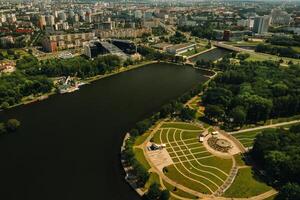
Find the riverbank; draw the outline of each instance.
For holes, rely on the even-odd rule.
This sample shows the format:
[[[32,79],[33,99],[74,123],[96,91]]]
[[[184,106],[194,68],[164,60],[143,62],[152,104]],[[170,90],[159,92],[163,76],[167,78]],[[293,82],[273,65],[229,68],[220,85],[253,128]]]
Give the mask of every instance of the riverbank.
[[[92,77],[80,80],[82,83],[87,84],[91,83],[98,80],[102,79],[128,71],[142,67],[146,65],[151,64],[157,63],[157,61],[144,61],[144,62],[134,65],[129,66],[127,67],[123,67],[117,71],[114,71],[114,72],[102,75],[99,75]],[[44,100],[48,98],[53,95],[60,94],[56,92],[55,88],[53,88],[51,92],[46,93],[36,96],[32,97],[31,95],[23,98],[20,102],[11,106],[5,109],[9,109],[23,105],[25,105],[40,101]],[[4,109],[0,109],[1,112]]]
[[[149,174],[149,178],[147,182],[144,187],[138,187],[140,179],[134,172],[135,169],[133,165],[131,165],[129,160],[127,156],[126,158],[126,145],[127,141],[131,139],[132,136],[131,136],[129,132],[126,132],[125,137],[124,136],[122,145],[120,149],[120,158],[123,169],[125,173],[125,180],[132,188],[138,194],[142,197],[144,195],[145,195],[148,190],[148,185],[149,187],[151,183],[151,179],[154,179],[151,174],[152,173],[151,169],[147,170]],[[203,75],[208,78],[205,82],[204,82],[200,84],[204,86],[208,84],[212,79],[216,77],[218,73],[216,71],[212,70],[203,69],[195,67],[192,65],[185,63],[185,64],[190,66],[194,68],[195,69],[207,72],[211,75],[210,76],[206,75]],[[148,133],[153,133],[155,129],[155,127],[158,127],[158,124],[162,123],[162,122],[170,120],[169,118],[158,118],[143,134],[147,136],[148,139]],[[133,143],[137,143],[135,137],[133,141]],[[156,114],[153,115],[153,116],[148,119],[152,119]],[[186,102],[187,104],[189,100],[188,99],[185,103],[186,106]],[[143,137],[143,139],[147,139],[140,135],[139,137]],[[139,162],[140,161],[136,158],[137,162]],[[180,65],[177,63],[175,63],[175,65]],[[200,94],[198,93],[197,92],[196,96]],[[168,188],[164,187],[162,188],[166,189]],[[140,165],[143,166],[142,162]],[[195,93],[192,98],[194,98]],[[147,119],[143,120],[146,121]]]
[[[70,93],[65,95],[55,95],[45,101],[31,104],[0,112],[0,121],[5,121],[10,118],[16,118],[21,121],[22,125],[16,134],[8,134],[1,138],[0,142],[1,156],[1,186],[6,192],[0,195],[2,199],[23,198],[22,194],[26,192],[28,198],[35,200],[45,199],[45,194],[49,194],[48,198],[53,198],[78,200],[85,199],[88,193],[88,199],[120,199],[140,200],[139,196],[124,179],[124,172],[122,168],[119,155],[124,133],[145,117],[157,112],[161,106],[184,93],[194,86],[207,80],[202,74],[191,67],[180,67],[176,65],[161,63],[155,63],[108,78],[94,82],[81,88],[79,92]],[[37,191],[33,189],[43,184],[43,190]],[[32,185],[24,189],[23,185]]]

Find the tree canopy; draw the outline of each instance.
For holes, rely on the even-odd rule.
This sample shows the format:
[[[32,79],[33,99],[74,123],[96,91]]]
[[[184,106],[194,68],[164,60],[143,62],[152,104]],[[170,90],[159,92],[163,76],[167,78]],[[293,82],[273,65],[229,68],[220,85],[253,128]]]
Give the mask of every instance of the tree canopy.
[[[243,62],[239,65],[234,65],[224,62],[222,66],[224,67],[224,72],[219,74],[214,81],[211,81],[208,89],[204,92],[202,100],[206,108],[205,113],[207,118],[216,121],[220,121],[237,125],[241,125],[245,123],[256,123],[261,121],[265,121],[270,118],[285,117],[300,113],[300,65],[291,65],[285,68],[281,67],[277,63],[265,61],[267,62]]]
[[[253,148],[251,154],[253,159],[260,164],[265,172],[267,181],[272,185],[279,188],[280,192],[277,199],[286,199],[290,200],[295,199],[299,199],[300,195],[300,138],[300,125],[293,125],[289,130],[283,129],[272,129],[264,131],[256,137]]]

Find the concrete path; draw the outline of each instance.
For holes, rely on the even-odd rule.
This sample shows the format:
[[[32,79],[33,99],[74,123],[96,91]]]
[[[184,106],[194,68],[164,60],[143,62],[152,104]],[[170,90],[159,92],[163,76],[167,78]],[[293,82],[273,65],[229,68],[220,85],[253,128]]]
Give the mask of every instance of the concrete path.
[[[261,126],[252,128],[246,129],[241,130],[232,132],[227,132],[230,134],[234,134],[246,132],[250,131],[254,131],[268,128],[274,128],[279,126],[292,125],[290,124],[300,123],[300,120],[294,120],[292,121],[279,123],[268,125]]]

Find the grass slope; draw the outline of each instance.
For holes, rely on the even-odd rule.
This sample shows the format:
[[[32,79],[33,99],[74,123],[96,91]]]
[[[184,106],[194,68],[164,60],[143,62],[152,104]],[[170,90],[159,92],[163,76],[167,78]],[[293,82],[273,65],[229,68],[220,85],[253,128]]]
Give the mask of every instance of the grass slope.
[[[239,169],[237,176],[234,181],[230,188],[226,191],[224,195],[225,197],[242,198],[247,198],[258,195],[264,193],[268,191],[272,188],[264,183],[256,179],[253,174],[252,170],[249,166],[249,168],[243,168]]]

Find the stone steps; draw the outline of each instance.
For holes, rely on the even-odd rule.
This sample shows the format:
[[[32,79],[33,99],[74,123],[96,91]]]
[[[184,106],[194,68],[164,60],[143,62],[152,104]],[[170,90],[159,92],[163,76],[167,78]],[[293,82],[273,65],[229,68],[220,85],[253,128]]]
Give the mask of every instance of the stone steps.
[[[234,166],[231,170],[229,175],[225,182],[220,186],[218,190],[214,192],[214,196],[218,197],[223,195],[224,193],[230,186],[233,182],[237,174],[238,170],[237,166]]]

